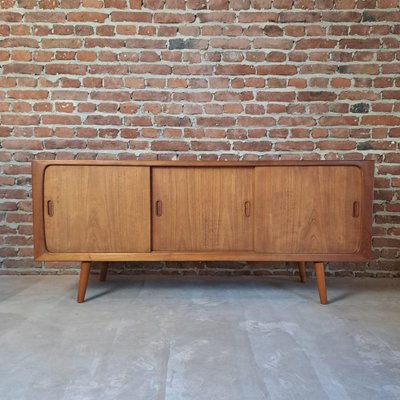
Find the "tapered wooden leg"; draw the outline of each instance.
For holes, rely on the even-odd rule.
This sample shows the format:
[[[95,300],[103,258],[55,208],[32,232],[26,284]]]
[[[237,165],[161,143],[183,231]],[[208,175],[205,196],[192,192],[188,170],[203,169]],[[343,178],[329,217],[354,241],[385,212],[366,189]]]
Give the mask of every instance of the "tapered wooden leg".
[[[100,273],[100,277],[99,280],[102,281],[106,281],[108,269],[109,264],[107,263],[109,262],[102,262],[101,265]]]
[[[327,304],[327,293],[326,288],[325,277],[324,264],[321,262],[315,262],[314,265],[316,276],[319,294],[321,304]]]
[[[90,262],[81,262],[80,276],[79,281],[78,287],[77,302],[79,303],[83,303],[84,301],[89,277],[90,269]]]
[[[298,268],[299,270],[300,280],[303,283],[307,282],[306,281],[306,277],[305,262],[298,262]]]

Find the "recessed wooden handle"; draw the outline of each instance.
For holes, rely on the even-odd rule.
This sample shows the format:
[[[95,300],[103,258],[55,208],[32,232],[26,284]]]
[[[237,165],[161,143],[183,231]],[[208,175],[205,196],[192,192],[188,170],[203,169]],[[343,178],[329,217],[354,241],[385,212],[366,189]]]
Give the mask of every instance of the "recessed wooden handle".
[[[249,217],[250,215],[251,205],[249,201],[246,201],[244,204],[244,212],[246,217]]]
[[[47,205],[47,212],[49,216],[53,216],[54,214],[54,204],[52,200],[48,200]]]
[[[354,201],[353,204],[353,217],[358,219],[359,215],[360,206],[358,201]]]
[[[157,200],[156,203],[156,216],[162,216],[162,202],[159,200]]]

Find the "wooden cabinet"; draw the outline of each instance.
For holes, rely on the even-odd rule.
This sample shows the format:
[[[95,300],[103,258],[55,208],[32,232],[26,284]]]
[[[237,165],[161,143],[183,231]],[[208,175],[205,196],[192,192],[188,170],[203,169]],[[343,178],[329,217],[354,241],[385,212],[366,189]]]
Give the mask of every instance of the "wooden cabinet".
[[[33,161],[33,174],[34,255],[37,260],[50,261],[83,261],[78,300],[83,301],[91,261],[187,261],[208,260],[277,261],[298,261],[302,281],[305,280],[305,262],[314,261],[322,303],[326,298],[323,269],[323,261],[362,261],[370,258],[372,203],[373,161],[303,161],[222,162],[102,161]],[[105,279],[107,267],[104,263],[101,276]]]

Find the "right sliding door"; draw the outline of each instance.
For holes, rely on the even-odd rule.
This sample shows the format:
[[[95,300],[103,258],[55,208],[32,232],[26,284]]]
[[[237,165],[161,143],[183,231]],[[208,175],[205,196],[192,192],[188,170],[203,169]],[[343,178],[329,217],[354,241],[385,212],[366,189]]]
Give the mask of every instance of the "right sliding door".
[[[297,254],[356,253],[360,247],[361,235],[361,225],[362,173],[361,169],[355,166],[277,166],[255,167],[255,248],[256,252],[279,254]]]

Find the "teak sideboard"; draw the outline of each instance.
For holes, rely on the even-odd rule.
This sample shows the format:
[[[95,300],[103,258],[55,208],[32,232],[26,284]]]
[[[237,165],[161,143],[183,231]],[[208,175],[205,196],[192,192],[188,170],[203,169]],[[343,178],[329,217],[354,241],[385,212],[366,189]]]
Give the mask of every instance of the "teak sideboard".
[[[78,290],[78,302],[84,302],[91,261],[102,261],[100,279],[105,280],[109,261],[215,261],[219,260],[250,261],[294,261],[298,263],[301,282],[305,281],[305,262],[314,262],[321,304],[327,303],[324,266],[324,261],[366,261],[371,256],[371,236],[374,162],[370,161],[261,161],[247,162],[125,161],[33,161],[32,168],[34,239],[34,255],[36,260],[49,261],[81,261],[81,269]]]

